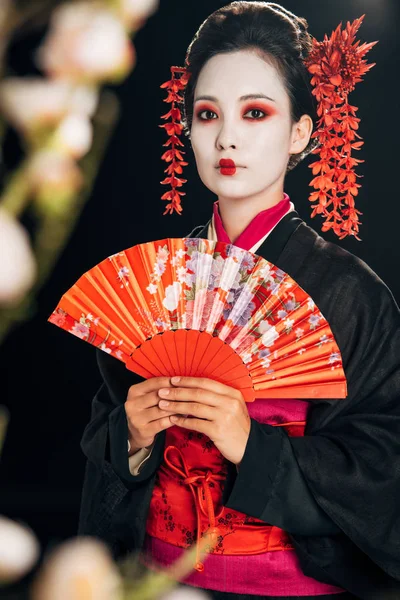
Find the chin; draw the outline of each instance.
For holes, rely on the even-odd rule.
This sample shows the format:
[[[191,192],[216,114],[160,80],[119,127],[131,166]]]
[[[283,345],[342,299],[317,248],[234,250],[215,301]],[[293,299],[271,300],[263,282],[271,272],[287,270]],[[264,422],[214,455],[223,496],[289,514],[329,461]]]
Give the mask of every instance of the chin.
[[[234,181],[230,181],[223,184],[220,183],[214,188],[213,192],[219,196],[228,197],[234,199],[239,199],[246,198],[255,194],[256,190],[253,190],[247,186]]]

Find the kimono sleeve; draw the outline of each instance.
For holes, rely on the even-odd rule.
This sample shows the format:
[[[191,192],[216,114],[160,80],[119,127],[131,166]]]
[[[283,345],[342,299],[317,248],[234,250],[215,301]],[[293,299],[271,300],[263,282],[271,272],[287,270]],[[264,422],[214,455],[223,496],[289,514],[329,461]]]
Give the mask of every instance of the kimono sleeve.
[[[124,405],[129,386],[142,380],[139,376],[127,370],[121,362],[98,349],[97,358],[103,382],[92,402],[91,418],[85,429],[81,442],[81,448],[87,459],[82,496],[78,531],[80,535],[97,535],[106,540],[106,532],[110,531],[113,512],[115,508],[130,489],[136,489],[151,478],[158,466],[160,452],[158,448],[162,449],[163,439],[157,440],[150,457],[143,465],[139,475],[134,476],[130,473],[127,446],[127,423]]]
[[[332,320],[340,347],[344,349],[349,394],[345,401],[328,404],[312,415],[306,437],[291,440],[294,455],[316,501],[354,545],[390,576],[400,581],[400,312],[392,294],[385,284],[367,267],[356,263],[336,299],[335,315]],[[330,547],[335,541],[326,540]]]

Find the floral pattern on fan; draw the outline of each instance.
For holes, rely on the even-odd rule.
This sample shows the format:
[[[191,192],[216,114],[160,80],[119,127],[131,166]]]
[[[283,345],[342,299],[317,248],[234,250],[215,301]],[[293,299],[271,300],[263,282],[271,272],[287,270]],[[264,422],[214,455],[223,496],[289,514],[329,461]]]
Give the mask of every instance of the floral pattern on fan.
[[[111,354],[128,364],[136,349],[159,334],[170,331],[193,330],[207,333],[230,347],[250,372],[254,389],[262,390],[266,386],[278,389],[283,385],[306,384],[312,370],[315,386],[332,383],[332,392],[337,398],[346,396],[346,384],[340,352],[328,323],[312,299],[288,274],[263,258],[230,244],[197,238],[168,238],[163,240],[141,244],[112,255],[84,274],[62,298],[49,320],[60,327]]]

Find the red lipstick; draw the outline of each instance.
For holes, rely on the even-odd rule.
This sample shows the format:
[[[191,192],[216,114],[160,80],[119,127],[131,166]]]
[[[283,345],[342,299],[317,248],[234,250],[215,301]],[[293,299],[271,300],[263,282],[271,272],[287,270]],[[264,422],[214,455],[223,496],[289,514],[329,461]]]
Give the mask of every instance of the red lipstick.
[[[220,169],[220,173],[223,175],[234,175],[236,172],[236,167],[235,162],[231,159],[221,159],[219,162]]]

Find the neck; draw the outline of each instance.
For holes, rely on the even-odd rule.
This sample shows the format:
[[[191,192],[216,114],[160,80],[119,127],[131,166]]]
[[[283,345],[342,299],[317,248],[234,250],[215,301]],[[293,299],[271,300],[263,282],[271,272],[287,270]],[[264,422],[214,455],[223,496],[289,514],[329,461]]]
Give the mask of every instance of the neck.
[[[219,210],[222,222],[229,239],[234,243],[239,236],[246,228],[258,213],[274,206],[280,202],[284,198],[283,182],[276,188],[251,197],[233,198],[218,196]]]

